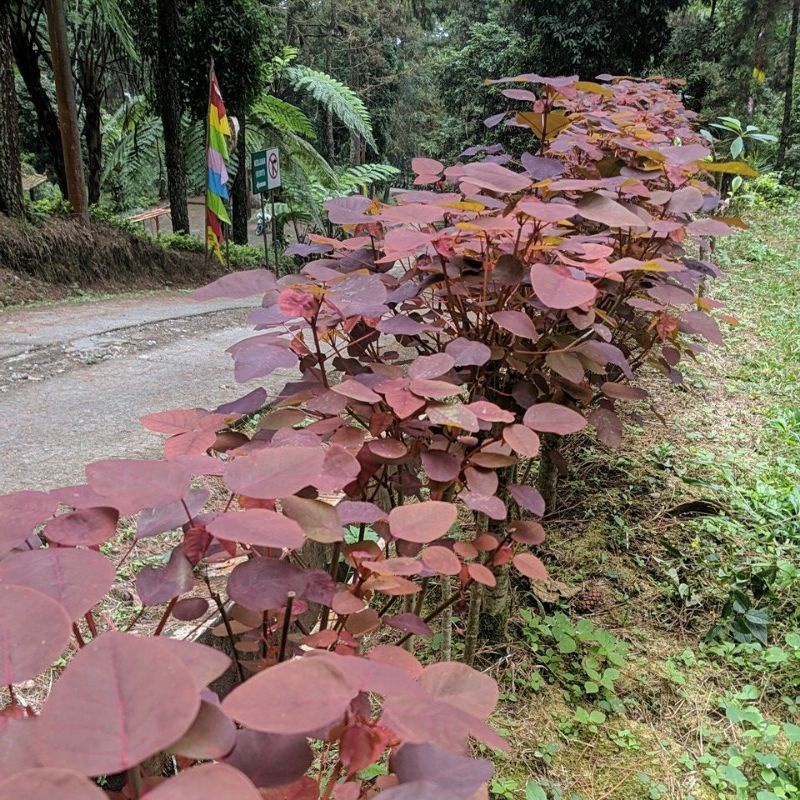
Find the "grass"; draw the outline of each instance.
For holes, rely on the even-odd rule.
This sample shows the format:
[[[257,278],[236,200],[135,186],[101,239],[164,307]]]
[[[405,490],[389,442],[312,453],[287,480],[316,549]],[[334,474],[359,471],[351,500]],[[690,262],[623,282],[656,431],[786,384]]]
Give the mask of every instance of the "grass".
[[[623,450],[613,453],[588,445],[571,453],[571,476],[560,489],[563,513],[551,523],[546,553],[555,578],[584,590],[572,602],[544,607],[534,597],[523,597],[515,619],[514,651],[493,664],[504,695],[495,723],[507,731],[513,752],[496,760],[497,774],[489,790],[502,800],[769,800],[800,797],[800,634],[800,287],[800,214],[792,207],[759,212],[748,231],[721,246],[716,255],[728,276],[713,292],[742,323],[728,331],[728,345],[686,369],[686,387],[667,388],[655,379],[650,388],[669,425],[660,425],[641,408],[645,426],[628,425]],[[625,654],[622,664],[612,664],[580,642],[579,631],[588,625],[610,637],[602,647]],[[597,685],[610,666],[612,681]],[[581,598],[592,598],[591,607],[581,607]]]

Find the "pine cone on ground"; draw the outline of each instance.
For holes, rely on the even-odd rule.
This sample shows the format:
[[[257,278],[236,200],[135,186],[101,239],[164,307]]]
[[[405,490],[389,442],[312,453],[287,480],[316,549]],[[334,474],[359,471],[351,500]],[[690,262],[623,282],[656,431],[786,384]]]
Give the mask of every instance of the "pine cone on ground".
[[[575,607],[580,611],[585,613],[597,611],[604,605],[605,597],[605,593],[601,585],[597,583],[593,583],[585,586],[575,599]]]

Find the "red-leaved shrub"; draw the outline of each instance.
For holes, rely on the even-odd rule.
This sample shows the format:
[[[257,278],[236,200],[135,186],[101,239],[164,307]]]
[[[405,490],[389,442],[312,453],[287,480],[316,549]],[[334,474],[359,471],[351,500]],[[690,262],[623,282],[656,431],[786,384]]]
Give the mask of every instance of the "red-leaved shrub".
[[[275,397],[260,388],[215,410],[181,409],[148,415],[142,423],[166,438],[164,460],[105,460],[88,465],[86,485],[45,492],[21,492],[0,497],[0,679],[13,696],[0,716],[0,799],[138,797],[166,800],[213,798],[359,798],[378,793],[386,800],[464,800],[484,793],[492,765],[467,753],[470,738],[499,749],[505,742],[487,725],[499,695],[494,680],[461,663],[422,663],[399,645],[411,636],[430,637],[437,615],[475,586],[494,587],[498,567],[508,564],[533,581],[548,575],[534,549],[544,538],[545,501],[530,478],[545,434],[551,459],[559,438],[591,427],[600,441],[617,447],[623,434],[619,405],[648,397],[633,381],[642,366],[680,382],[680,361],[721,340],[714,302],[701,292],[714,267],[688,250],[728,231],[733,221],[695,214],[713,211],[719,198],[702,174],[709,152],[668,83],[607,78],[602,84],[526,75],[500,81],[514,110],[488,121],[532,130],[536,155],[509,156],[496,146],[470,148],[453,167],[425,157],[413,162],[419,189],[397,192],[390,204],[359,195],[328,201],[329,218],[348,235],[342,239],[316,236],[300,249],[315,256],[299,273],[278,279],[266,269],[230,274],[196,293],[197,298],[262,296],[250,319],[258,332],[230,348],[238,381],[250,381],[290,367],[295,375]],[[98,547],[116,535],[119,516],[135,516],[138,540],[180,529],[184,536],[159,566],[139,571],[136,589],[144,606],[163,606],[162,620],[151,637],[118,631],[91,613],[114,582],[114,566]],[[188,621],[206,615],[212,602],[235,646],[240,684],[221,700],[205,687],[229,667],[228,657],[200,644],[159,636],[170,616]],[[13,701],[14,686],[49,668],[73,639],[80,648],[57,679],[39,715]],[[165,779],[144,763],[160,752],[174,753],[178,774]],[[206,576],[209,563],[237,557],[224,587]],[[86,778],[128,772],[125,789],[99,788]],[[388,757],[388,774],[369,782],[360,771]],[[455,592],[433,596],[437,575],[451,579]],[[224,489],[228,500],[208,506],[209,488]]]

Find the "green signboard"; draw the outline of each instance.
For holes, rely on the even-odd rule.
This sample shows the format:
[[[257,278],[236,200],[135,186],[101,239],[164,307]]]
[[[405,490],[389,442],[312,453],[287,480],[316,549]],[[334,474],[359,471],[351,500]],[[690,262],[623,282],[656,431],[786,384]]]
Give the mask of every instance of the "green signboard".
[[[259,194],[279,187],[281,183],[279,157],[277,147],[251,153],[251,169],[253,189],[253,194]]]

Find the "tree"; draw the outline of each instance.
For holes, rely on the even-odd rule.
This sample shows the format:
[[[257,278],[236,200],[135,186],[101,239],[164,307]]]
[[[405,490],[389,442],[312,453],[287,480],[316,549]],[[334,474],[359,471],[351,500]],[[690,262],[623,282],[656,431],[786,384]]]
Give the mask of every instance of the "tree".
[[[11,45],[10,10],[6,3],[0,5],[0,112],[3,122],[0,126],[0,211],[10,216],[22,216],[23,212],[18,125],[17,120],[17,101],[14,83],[14,75]]]
[[[783,169],[786,152],[791,134],[792,111],[794,99],[793,95],[797,45],[798,41],[798,23],[800,19],[800,0],[793,0],[791,22],[788,45],[788,53],[784,94],[784,107],[780,138],[776,160],[776,169]]]
[[[88,199],[82,161],[75,92],[71,68],[71,62],[67,38],[66,22],[62,0],[45,0],[50,45],[58,108],[58,115],[66,177],[68,199],[77,218],[88,224]]]
[[[50,72],[49,56],[46,51],[46,30],[43,23],[44,7],[43,0],[13,0],[10,7],[11,25],[11,44],[15,61],[35,114],[37,137],[47,155],[46,161],[38,166],[52,172],[63,194],[67,195],[67,184],[58,118],[43,80],[43,71]]]
[[[601,73],[641,75],[657,64],[662,50],[669,40],[668,14],[687,4],[687,0],[661,0],[657,2],[643,2],[639,0],[619,0],[599,6],[594,0],[510,0],[507,4],[507,19],[528,42],[529,68],[548,74],[578,74],[581,78],[592,79]]]
[[[79,0],[72,5],[68,21],[76,84],[82,109],[82,128],[86,154],[89,204],[97,204],[100,200],[103,166],[103,111],[111,88],[120,76],[125,75],[129,66],[138,60],[130,28],[117,0]]]
[[[265,66],[278,50],[279,26],[270,6],[255,0],[199,0],[182,10],[180,38],[174,36],[171,42],[177,42],[181,50],[180,66],[182,95],[187,107],[196,118],[204,119],[207,112],[207,83],[198,79],[199,69],[208,70],[210,56],[214,58],[216,72],[228,112],[239,120],[240,128],[237,146],[237,170],[231,190],[233,241],[240,244],[247,244],[247,227],[250,215],[250,195],[246,174],[247,148],[247,114],[252,103],[263,91]]]
[[[156,91],[164,136],[164,148],[168,190],[173,230],[190,233],[186,184],[186,175],[181,134],[182,97],[180,92],[178,50],[179,32],[177,0],[157,0],[157,68],[155,77]]]

